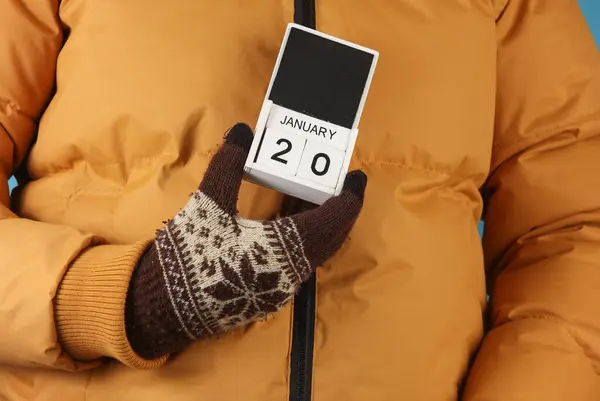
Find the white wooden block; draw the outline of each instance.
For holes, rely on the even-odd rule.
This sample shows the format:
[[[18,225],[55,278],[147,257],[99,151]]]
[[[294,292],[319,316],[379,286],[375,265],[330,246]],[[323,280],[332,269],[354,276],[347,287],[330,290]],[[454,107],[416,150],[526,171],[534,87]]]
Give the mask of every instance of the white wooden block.
[[[276,173],[275,175],[290,176],[296,175],[304,148],[307,140],[301,136],[283,131],[267,128],[266,132],[262,140],[257,159],[258,164]]]
[[[329,146],[323,145],[320,141],[314,140],[308,140],[303,152],[298,171],[297,176],[312,181],[333,189],[336,187],[344,162],[345,152],[339,150]]]
[[[359,130],[355,129],[351,131],[347,149],[345,153],[342,169],[342,173],[340,175],[336,186],[334,195],[337,196],[341,193],[350,164],[352,156],[353,151],[355,146]]]
[[[279,131],[289,132],[290,134],[299,135],[307,139],[319,141],[324,144],[338,149],[344,151],[347,149],[351,133],[351,130],[335,124],[314,118],[277,105],[273,105],[267,122],[267,127],[276,129]]]
[[[333,196],[335,192],[333,189],[297,176],[291,177],[281,177],[272,171],[268,171],[258,164],[254,164],[250,174],[247,176],[247,180],[255,183],[261,185],[276,189],[291,196],[302,199],[315,204],[321,204]]]

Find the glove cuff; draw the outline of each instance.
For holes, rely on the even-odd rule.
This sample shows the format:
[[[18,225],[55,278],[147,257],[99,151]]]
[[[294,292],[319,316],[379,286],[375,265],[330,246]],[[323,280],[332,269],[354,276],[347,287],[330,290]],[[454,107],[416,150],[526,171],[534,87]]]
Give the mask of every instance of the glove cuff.
[[[82,361],[91,361],[104,357],[112,357],[131,367],[146,369],[157,367],[164,363],[167,358],[145,359],[133,350],[127,338],[124,319],[125,313],[125,302],[130,279],[137,262],[147,246],[147,242],[131,245],[101,245],[90,248],[83,252],[68,269],[59,287],[55,301],[55,312],[57,329],[60,343],[73,358]]]

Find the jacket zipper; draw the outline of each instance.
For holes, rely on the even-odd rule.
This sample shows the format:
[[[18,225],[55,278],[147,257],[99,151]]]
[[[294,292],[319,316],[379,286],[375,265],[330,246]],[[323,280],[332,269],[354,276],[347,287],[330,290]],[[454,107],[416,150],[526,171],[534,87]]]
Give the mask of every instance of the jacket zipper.
[[[316,274],[313,274],[309,280],[305,283],[294,300],[292,344],[290,366],[290,401],[310,401],[312,389],[313,354],[314,346],[314,335],[316,291]]]
[[[312,392],[313,357],[316,296],[316,273],[314,273],[301,289],[294,299],[292,343],[290,362],[290,401],[310,401]],[[315,0],[294,0],[294,22],[316,30]]]
[[[307,27],[314,29],[316,29],[316,19],[315,4],[315,0],[294,0],[294,22]]]

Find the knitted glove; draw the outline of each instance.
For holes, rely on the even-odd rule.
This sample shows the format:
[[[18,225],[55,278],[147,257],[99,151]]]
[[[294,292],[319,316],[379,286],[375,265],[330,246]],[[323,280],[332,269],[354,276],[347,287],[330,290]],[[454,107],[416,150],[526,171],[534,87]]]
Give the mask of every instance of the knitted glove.
[[[126,325],[128,337],[135,351],[144,358],[151,359],[181,350],[193,340],[214,336],[265,317],[269,313],[277,311],[290,300],[319,264],[323,263],[342,245],[360,212],[366,183],[366,176],[359,170],[348,175],[342,193],[315,209],[273,221],[252,221],[237,216],[236,204],[245,161],[252,142],[252,130],[244,124],[238,124],[229,131],[224,144],[214,157],[199,188],[180,212],[163,228],[158,231],[155,240],[139,262],[131,282],[126,304]]]

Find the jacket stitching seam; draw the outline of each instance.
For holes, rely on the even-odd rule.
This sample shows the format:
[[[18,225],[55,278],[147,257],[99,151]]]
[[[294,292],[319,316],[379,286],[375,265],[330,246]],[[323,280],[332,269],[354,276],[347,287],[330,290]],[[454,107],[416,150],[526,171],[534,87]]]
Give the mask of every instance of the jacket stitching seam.
[[[56,175],[72,171],[75,169],[75,165],[82,164],[86,164],[91,167],[105,167],[122,165],[127,162],[120,160],[114,162],[104,163],[91,163],[87,161],[83,160],[79,160],[69,167],[61,168],[55,170],[48,174],[42,176],[38,179],[43,179],[50,178]],[[147,161],[152,161],[160,158],[166,155],[164,154],[150,156],[137,158],[135,160],[136,162]],[[210,149],[205,152],[193,152],[189,154],[192,156],[210,156],[215,153],[215,149]]]
[[[91,195],[98,196],[114,196],[122,193],[124,189],[124,184],[104,189],[96,188],[89,188],[85,189],[78,185],[75,190],[69,195],[66,202],[68,206],[76,199],[82,197]],[[124,164],[124,162],[120,161],[102,164],[90,164],[82,160],[81,163],[86,163],[91,166],[101,166],[103,167]],[[43,179],[50,178],[57,174],[68,172],[73,170],[73,168],[65,168],[54,172],[43,177]],[[216,151],[213,149],[209,149],[206,153],[196,152],[191,153],[192,156],[209,156]],[[137,159],[139,161],[156,160],[164,155],[156,155]]]
[[[14,102],[7,98],[1,97],[0,98],[0,109],[4,110],[8,109],[12,109],[16,112],[20,112],[20,107]]]
[[[592,368],[597,375],[600,375],[600,367],[595,359],[587,353],[585,347],[583,343],[574,333],[572,329],[570,324],[565,320],[558,317],[549,315],[541,314],[533,314],[529,315],[525,315],[518,319],[519,320],[532,319],[543,320],[552,322],[560,324],[564,326],[569,336],[580,349],[584,357],[590,361]]]
[[[577,125],[593,120],[594,119],[590,117],[595,117],[596,115],[600,115],[600,111],[595,111],[582,115],[576,119],[573,119],[571,122],[567,123],[556,124],[552,126],[538,131],[531,134],[527,136],[504,141],[499,141],[493,145],[493,150],[497,152],[501,151],[509,147],[514,146],[518,144],[523,143],[530,141],[535,140],[543,136],[553,132],[558,131],[565,129],[570,126]]]
[[[369,160],[359,159],[358,162],[361,166],[377,165],[382,166],[388,166],[401,169],[405,169],[411,171],[420,171],[432,174],[436,174],[442,176],[450,176],[451,174],[447,171],[439,169],[414,165],[386,160]],[[461,204],[467,211],[471,211],[471,206],[468,200],[464,199],[463,197],[457,196],[455,191],[442,192],[437,189],[441,196],[453,199]]]
[[[420,171],[437,174],[447,176],[451,174],[448,172],[437,168],[418,166],[400,162],[396,162],[387,160],[373,160],[357,159],[358,163],[363,166],[377,165],[384,166],[388,166],[403,169]]]
[[[584,344],[573,332],[570,326],[569,327],[568,323],[566,328],[569,335],[580,349],[581,349],[583,354],[590,362],[595,373],[600,376],[600,366],[598,365],[598,361],[597,361],[590,355],[588,353],[585,348]]]
[[[2,114],[8,117],[8,113],[7,110],[10,109],[16,114],[36,124],[37,124],[37,120],[34,116],[27,114],[27,112],[20,107],[19,104],[9,99],[4,97],[0,97],[0,110]]]

